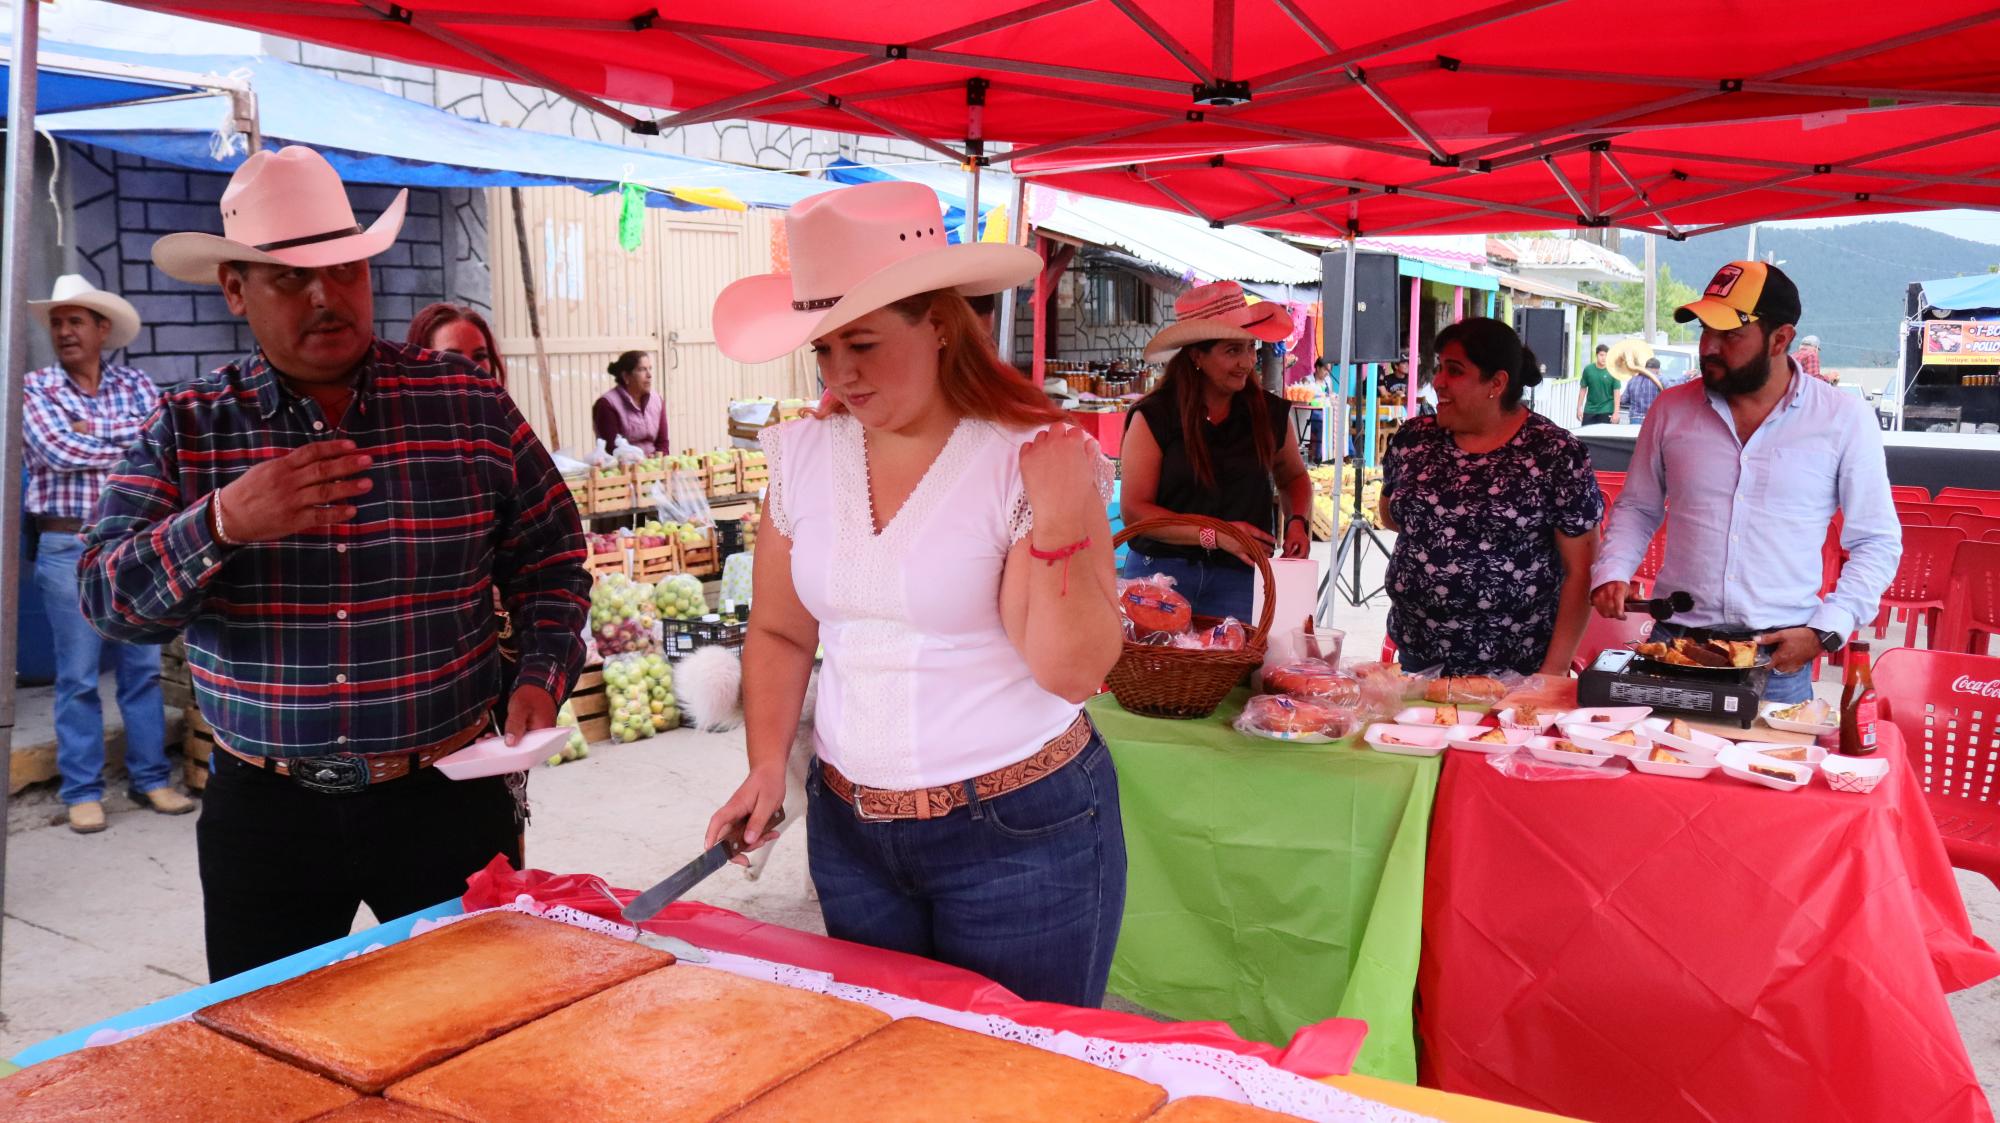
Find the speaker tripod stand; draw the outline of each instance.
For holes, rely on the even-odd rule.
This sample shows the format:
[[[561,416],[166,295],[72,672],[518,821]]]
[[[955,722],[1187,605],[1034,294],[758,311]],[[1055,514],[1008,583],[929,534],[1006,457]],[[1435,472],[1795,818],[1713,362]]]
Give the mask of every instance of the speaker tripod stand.
[[[1363,575],[1364,563],[1370,548],[1380,553],[1385,561],[1391,557],[1391,552],[1365,513],[1363,501],[1364,470],[1358,466],[1353,473],[1350,516],[1335,545],[1330,567],[1330,579],[1324,588],[1319,612],[1322,619],[1326,618],[1336,596],[1344,594],[1351,606],[1359,606],[1372,601],[1374,597],[1386,591],[1386,582],[1363,594]],[[1351,561],[1351,574],[1345,570]]]

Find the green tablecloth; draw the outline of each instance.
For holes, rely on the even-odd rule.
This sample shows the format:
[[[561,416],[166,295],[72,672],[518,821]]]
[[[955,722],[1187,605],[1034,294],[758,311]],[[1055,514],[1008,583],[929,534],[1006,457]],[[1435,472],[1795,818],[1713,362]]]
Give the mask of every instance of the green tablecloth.
[[[1171,1018],[1223,1020],[1246,1037],[1283,1045],[1297,1028],[1335,1015],[1366,1020],[1370,1029],[1354,1071],[1411,1083],[1416,1076],[1412,1010],[1419,956],[1427,831],[1441,759],[1393,756],[1347,745],[1295,745],[1248,737],[1230,728],[1246,697],[1239,693],[1205,721],[1173,721],[1133,716],[1104,694],[1087,707],[1116,762],[1129,858],[1128,899],[1110,981],[1111,991]]]

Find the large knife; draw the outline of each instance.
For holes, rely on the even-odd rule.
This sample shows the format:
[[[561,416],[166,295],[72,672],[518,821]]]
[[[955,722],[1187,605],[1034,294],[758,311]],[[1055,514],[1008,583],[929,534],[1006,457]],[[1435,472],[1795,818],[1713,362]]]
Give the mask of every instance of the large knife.
[[[695,859],[635,898],[621,912],[627,922],[637,926],[649,921],[667,906],[683,896],[703,880],[721,868],[745,849],[741,839],[747,823],[739,820],[726,831],[721,839]],[[766,837],[785,818],[782,808],[776,808],[765,828]]]

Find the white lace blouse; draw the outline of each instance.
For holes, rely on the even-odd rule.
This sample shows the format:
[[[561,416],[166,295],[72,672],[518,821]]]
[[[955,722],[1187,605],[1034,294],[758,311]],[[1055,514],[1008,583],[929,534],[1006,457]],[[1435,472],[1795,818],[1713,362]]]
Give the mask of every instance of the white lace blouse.
[[[800,600],[818,621],[825,654],[815,713],[818,753],[851,780],[870,787],[910,791],[960,781],[1025,759],[1072,724],[1080,707],[1042,689],[1004,631],[1000,607],[1001,572],[1011,547],[1029,532],[1033,523],[1019,469],[1019,448],[1035,434],[974,420],[962,421],[912,494],[879,536],[875,532],[862,427],[851,416],[842,413],[826,420],[806,419],[766,429],[759,437],[772,469],[766,509],[774,527],[792,542],[792,575]],[[1109,494],[1109,461],[1100,464],[1100,488]]]

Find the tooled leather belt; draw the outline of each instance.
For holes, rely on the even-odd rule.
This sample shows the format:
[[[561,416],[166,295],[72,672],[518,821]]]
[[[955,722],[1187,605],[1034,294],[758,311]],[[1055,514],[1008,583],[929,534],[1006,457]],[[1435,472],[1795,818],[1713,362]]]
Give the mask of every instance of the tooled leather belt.
[[[372,754],[342,753],[316,757],[276,758],[247,754],[217,741],[216,747],[250,766],[285,777],[310,790],[334,794],[358,792],[370,786],[399,779],[428,767],[471,743],[487,727],[481,722],[456,735],[443,745],[421,751]]]
[[[823,758],[819,763],[823,784],[833,796],[854,808],[858,817],[867,821],[940,818],[968,804],[965,782],[913,791],[872,788],[853,783]],[[977,777],[970,781],[980,800],[991,799],[1026,786],[1054,772],[1076,758],[1089,743],[1094,732],[1087,717],[1080,713],[1073,725],[1028,758]]]

